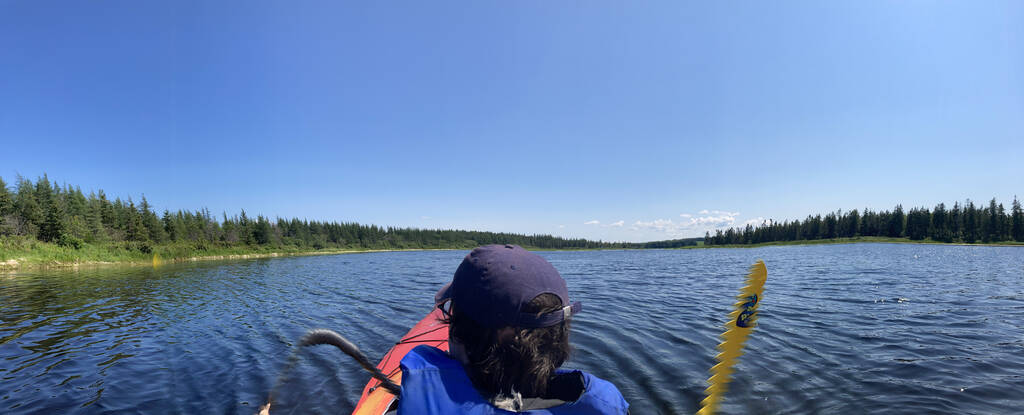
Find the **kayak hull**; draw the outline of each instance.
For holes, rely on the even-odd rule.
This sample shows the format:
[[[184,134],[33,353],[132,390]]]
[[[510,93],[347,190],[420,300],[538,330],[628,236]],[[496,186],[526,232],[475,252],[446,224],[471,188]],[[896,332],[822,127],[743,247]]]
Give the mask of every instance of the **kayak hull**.
[[[429,345],[448,352],[448,325],[442,321],[443,315],[440,309],[436,308],[410,329],[382,359],[377,368],[397,384],[401,384],[401,371],[399,365],[402,358],[412,349],[420,345]],[[383,415],[397,398],[384,388],[379,387],[381,381],[371,378],[364,388],[354,411],[352,415]]]

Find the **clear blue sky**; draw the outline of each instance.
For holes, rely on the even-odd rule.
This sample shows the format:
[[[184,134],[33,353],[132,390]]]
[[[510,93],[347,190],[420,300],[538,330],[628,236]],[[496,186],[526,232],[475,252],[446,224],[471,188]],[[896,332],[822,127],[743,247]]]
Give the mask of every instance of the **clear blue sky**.
[[[460,228],[633,241],[702,236],[706,229],[763,218],[792,219],[839,209],[920,206],[965,199],[1010,201],[1024,190],[1024,2],[735,2],[697,5],[680,2],[386,2],[299,2],[13,1],[0,2],[0,174],[9,184],[17,174],[34,179],[45,172],[51,179],[122,197],[145,195],[157,208],[211,210],[403,226]]]

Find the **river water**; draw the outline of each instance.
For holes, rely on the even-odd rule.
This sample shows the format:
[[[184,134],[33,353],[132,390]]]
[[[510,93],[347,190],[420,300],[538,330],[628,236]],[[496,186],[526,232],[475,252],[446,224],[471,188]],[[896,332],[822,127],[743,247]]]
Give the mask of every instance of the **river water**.
[[[633,414],[694,413],[699,407],[723,323],[750,264],[764,258],[769,272],[756,330],[751,335],[721,410],[725,413],[1019,413],[1024,406],[1024,248],[871,244],[723,249],[560,252],[541,252],[567,279],[572,297],[585,305],[573,324],[574,355],[565,366],[587,370],[616,384],[630,403]],[[106,267],[68,271],[24,271],[0,276],[0,413],[252,413],[273,392],[276,413],[350,413],[368,376],[354,362],[329,346],[296,351],[296,341],[307,329],[325,327],[345,334],[375,361],[431,308],[433,293],[449,279],[466,251],[435,251],[355,254],[139,267]]]

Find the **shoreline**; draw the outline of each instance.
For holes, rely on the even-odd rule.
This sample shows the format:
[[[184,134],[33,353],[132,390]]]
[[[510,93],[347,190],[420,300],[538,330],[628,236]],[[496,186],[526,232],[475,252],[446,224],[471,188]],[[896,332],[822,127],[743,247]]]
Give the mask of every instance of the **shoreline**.
[[[329,250],[286,252],[261,252],[197,256],[163,259],[157,255],[150,260],[95,261],[91,260],[79,261],[48,261],[36,262],[24,257],[8,259],[0,262],[0,272],[10,272],[28,269],[61,269],[85,267],[124,266],[136,267],[147,266],[157,267],[162,265],[194,262],[217,261],[225,261],[245,259],[276,258],[304,256],[335,255],[367,253],[394,252],[433,251],[458,250],[457,248],[411,248],[407,249],[376,249],[354,250]]]
[[[342,249],[282,252],[227,253],[216,255],[204,255],[163,259],[158,255],[146,260],[137,258],[105,261],[95,260],[85,260],[63,261],[51,260],[35,261],[29,257],[33,251],[24,252],[25,256],[0,261],[0,272],[10,272],[27,269],[49,269],[114,266],[157,266],[168,264],[195,262],[307,256],[357,254],[362,253],[434,251],[468,250],[472,248],[452,247],[454,248],[413,248],[391,249]],[[780,241],[752,244],[718,245],[700,245],[670,248],[605,248],[533,249],[544,251],[582,251],[659,249],[672,250],[695,249],[748,248],[780,246],[835,245],[843,244],[876,243],[936,245],[961,246],[1008,247],[1024,247],[1023,242],[982,243],[944,242],[928,240],[915,241],[904,238],[872,237],[857,237],[816,240]]]
[[[832,245],[843,244],[873,243],[910,244],[933,245],[965,246],[1004,247],[1024,247],[1024,242],[1017,242],[1011,241],[995,243],[982,243],[946,242],[930,240],[911,240],[908,238],[872,237],[837,238],[831,239],[805,240],[793,241],[777,241],[754,244],[705,245],[692,247],[674,248],[679,249],[710,248],[710,249],[721,248],[752,248],[778,246]]]

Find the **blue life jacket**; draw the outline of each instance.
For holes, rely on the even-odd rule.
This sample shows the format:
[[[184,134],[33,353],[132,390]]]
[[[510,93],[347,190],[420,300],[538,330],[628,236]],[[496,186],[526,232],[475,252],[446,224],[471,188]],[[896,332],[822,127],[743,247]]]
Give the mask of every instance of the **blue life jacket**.
[[[402,388],[397,415],[452,414],[499,415],[517,413],[496,408],[475,389],[461,363],[437,348],[421,345],[408,352],[400,363],[402,374]],[[517,414],[540,415],[560,415],[627,414],[628,404],[614,385],[584,372],[580,372],[583,378],[584,391],[577,400],[548,408],[523,411]]]

